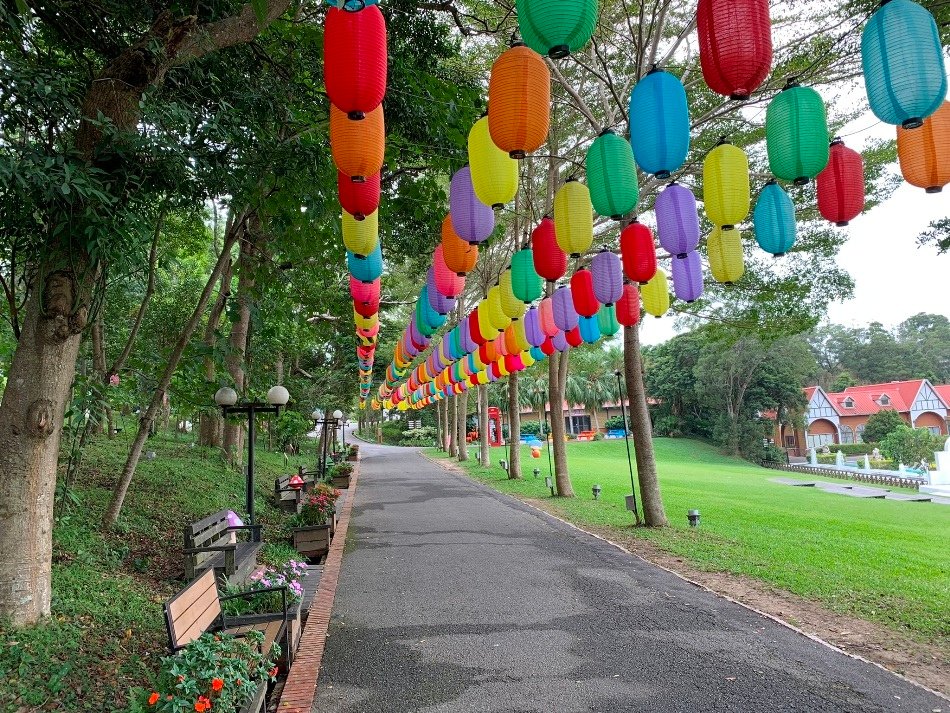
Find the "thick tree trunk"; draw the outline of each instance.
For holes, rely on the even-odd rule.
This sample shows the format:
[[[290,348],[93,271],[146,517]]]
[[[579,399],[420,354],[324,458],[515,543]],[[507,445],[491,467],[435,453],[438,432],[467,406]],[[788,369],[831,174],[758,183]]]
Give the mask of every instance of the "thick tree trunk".
[[[208,279],[197,304],[188,322],[184,327],[172,352],[169,356],[157,388],[146,411],[140,419],[138,431],[132,445],[121,475],[114,489],[112,499],[103,519],[103,528],[110,529],[117,522],[128,488],[137,466],[151,427],[166,397],[168,388],[182,355],[204,312],[214,287],[225,265],[230,259],[230,252],[239,234],[243,229],[243,220],[235,221],[235,225],[230,235],[226,237],[222,251]]]
[[[647,526],[660,527],[668,524],[661,496],[652,439],[652,429],[643,377],[643,368],[638,331],[638,326],[624,328],[624,367],[627,395],[630,405],[629,410],[630,428],[634,443],[640,493],[645,522]]]
[[[563,412],[564,386],[567,370],[568,351],[559,354],[555,352],[549,359],[549,399],[551,418],[550,426],[554,456],[555,478],[557,494],[563,497],[571,497],[575,495],[569,474],[565,438],[565,428]]]
[[[509,468],[508,475],[509,479],[522,479],[521,466],[520,439],[521,425],[518,373],[514,372],[509,375],[508,383],[509,445]]]
[[[457,420],[457,411],[458,405],[456,396],[449,396],[447,399],[447,427],[446,431],[447,443],[447,451],[450,457],[456,457],[458,453],[458,442],[457,435],[458,431]]]
[[[457,443],[458,451],[457,456],[459,461],[463,462],[468,460],[467,436],[467,421],[468,391],[464,391],[458,396],[457,415]]]
[[[478,385],[477,390],[478,411],[479,419],[479,461],[482,466],[488,468],[491,464],[489,445],[489,429],[488,398],[487,385]]]
[[[203,332],[203,342],[208,353],[203,359],[205,382],[209,385],[209,389],[216,389],[216,367],[214,358],[209,354],[214,348],[221,319],[225,309],[230,292],[232,276],[232,263],[229,259],[222,270],[218,294],[210,313]],[[201,417],[199,432],[199,445],[218,448],[222,447],[223,441],[224,420],[217,408],[204,411]]]

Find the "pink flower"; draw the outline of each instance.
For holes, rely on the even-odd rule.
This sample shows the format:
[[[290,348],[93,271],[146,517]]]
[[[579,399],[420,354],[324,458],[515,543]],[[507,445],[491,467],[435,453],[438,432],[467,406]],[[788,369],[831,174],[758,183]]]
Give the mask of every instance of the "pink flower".
[[[120,381],[120,377],[116,374],[112,374],[109,378],[109,382],[110,386],[114,387],[119,385]]]

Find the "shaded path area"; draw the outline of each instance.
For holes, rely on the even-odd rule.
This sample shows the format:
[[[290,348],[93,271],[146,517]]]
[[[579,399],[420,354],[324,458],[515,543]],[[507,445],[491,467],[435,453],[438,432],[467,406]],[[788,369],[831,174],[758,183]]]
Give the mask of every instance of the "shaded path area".
[[[950,703],[879,668],[848,657],[695,586],[456,473],[440,468],[412,450],[364,445],[360,478],[314,711],[347,713],[576,712],[667,711],[950,711]]]

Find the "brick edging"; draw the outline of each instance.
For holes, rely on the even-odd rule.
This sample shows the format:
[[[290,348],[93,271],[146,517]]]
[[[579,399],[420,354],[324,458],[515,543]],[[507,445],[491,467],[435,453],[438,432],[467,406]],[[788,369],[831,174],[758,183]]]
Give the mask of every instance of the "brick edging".
[[[316,693],[319,674],[341,567],[347,533],[354,501],[360,468],[358,460],[354,465],[346,499],[324,565],[317,591],[308,611],[308,617],[302,633],[290,672],[287,678],[278,703],[278,713],[311,713]]]

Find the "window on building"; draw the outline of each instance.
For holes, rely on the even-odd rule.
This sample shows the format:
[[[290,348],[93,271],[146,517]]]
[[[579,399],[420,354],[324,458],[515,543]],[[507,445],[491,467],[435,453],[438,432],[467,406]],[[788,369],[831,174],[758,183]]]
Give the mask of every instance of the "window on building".
[[[859,443],[863,443],[863,435],[865,428],[864,424],[862,424],[857,426],[855,433],[856,433],[856,440],[855,442]]]
[[[926,428],[930,431],[930,433],[937,436],[941,436],[942,435],[940,427],[936,426],[930,426]]]
[[[840,425],[841,441],[842,444],[850,444],[855,442],[855,437],[854,432],[849,426],[845,425]]]
[[[591,430],[591,417],[586,415],[565,416],[565,427],[569,433],[578,434],[584,431]]]
[[[809,448],[819,448],[825,445],[832,445],[835,443],[834,434],[807,434],[806,438],[807,444]]]
[[[854,401],[852,398],[848,397],[842,402],[844,407],[849,409],[853,409],[855,405]]]
[[[878,403],[882,406],[886,406],[890,404],[890,400],[888,396],[885,394],[879,398]]]
[[[796,437],[793,435],[785,435],[785,444],[786,448],[796,448]]]

